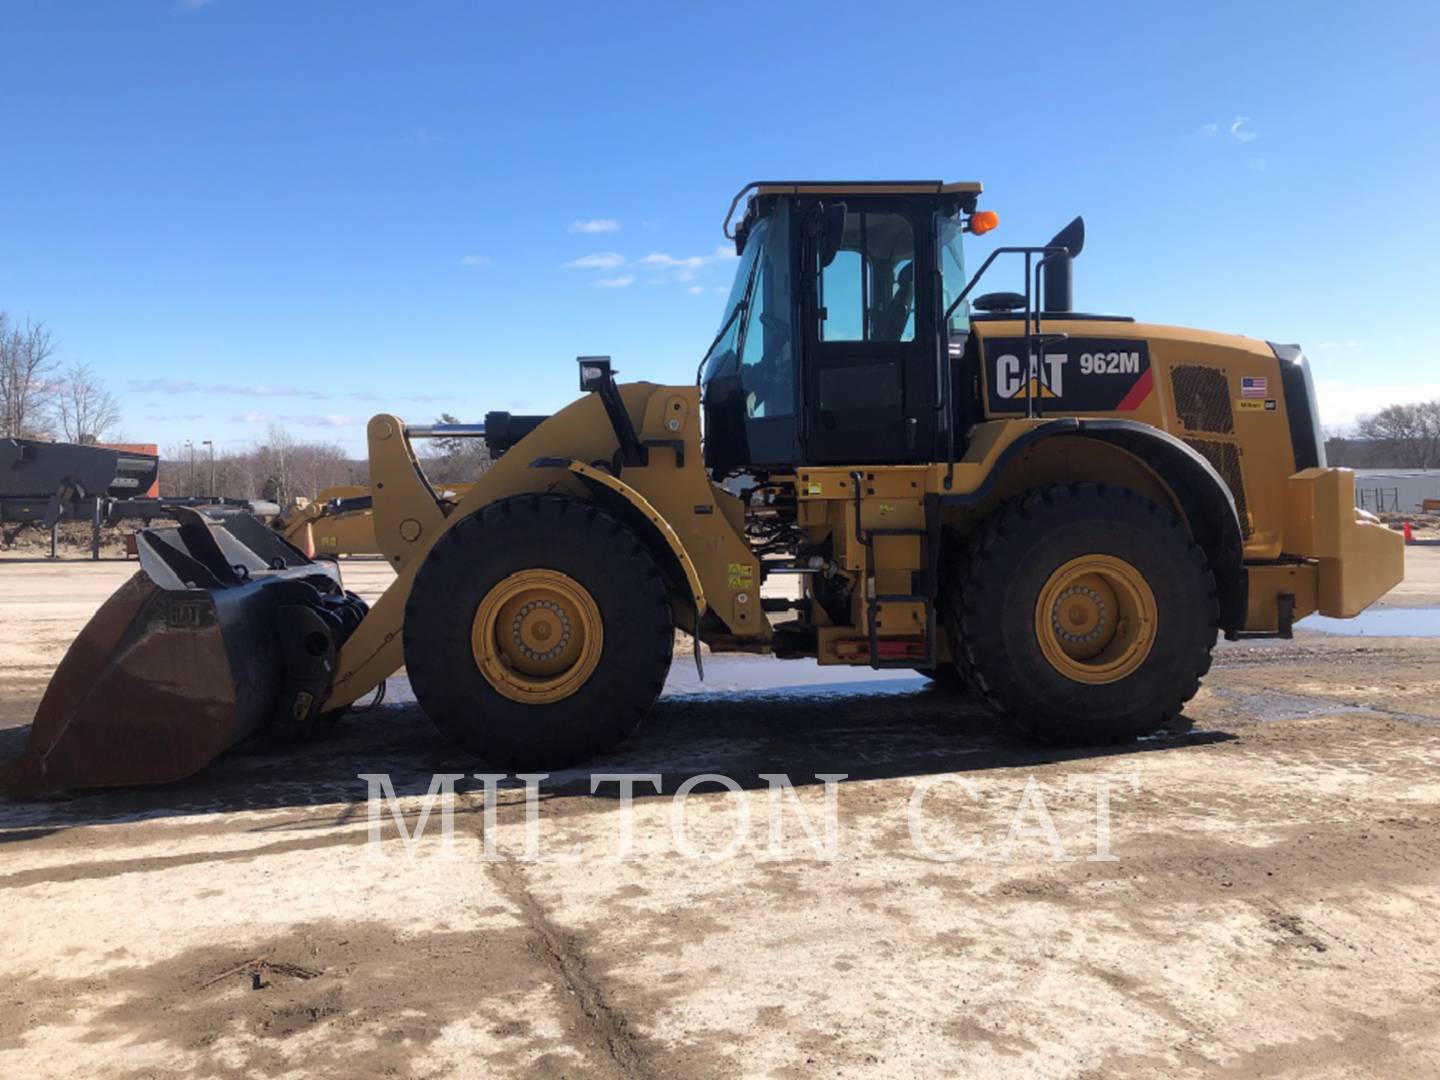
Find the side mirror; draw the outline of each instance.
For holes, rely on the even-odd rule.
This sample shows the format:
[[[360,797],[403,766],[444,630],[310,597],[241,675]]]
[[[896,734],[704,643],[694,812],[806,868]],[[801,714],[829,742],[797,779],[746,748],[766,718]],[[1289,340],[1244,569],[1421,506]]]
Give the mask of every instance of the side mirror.
[[[822,219],[819,236],[819,265],[822,270],[830,265],[838,254],[843,236],[847,211],[846,203],[834,203],[823,206]]]

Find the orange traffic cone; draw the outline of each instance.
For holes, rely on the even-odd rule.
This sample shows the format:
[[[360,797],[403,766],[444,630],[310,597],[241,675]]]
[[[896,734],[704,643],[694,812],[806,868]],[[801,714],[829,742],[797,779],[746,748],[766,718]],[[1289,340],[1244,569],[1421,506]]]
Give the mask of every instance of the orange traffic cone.
[[[1405,521],[1403,527],[1404,542],[1408,545],[1413,544],[1414,540],[1411,522]]]

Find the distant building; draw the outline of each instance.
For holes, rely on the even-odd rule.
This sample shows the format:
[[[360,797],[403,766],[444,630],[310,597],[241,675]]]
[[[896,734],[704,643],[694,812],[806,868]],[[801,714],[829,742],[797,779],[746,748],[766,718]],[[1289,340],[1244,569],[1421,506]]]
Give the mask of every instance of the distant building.
[[[1419,512],[1425,500],[1440,501],[1440,470],[1400,469],[1356,469],[1356,505],[1375,512],[1388,511],[1403,513]]]

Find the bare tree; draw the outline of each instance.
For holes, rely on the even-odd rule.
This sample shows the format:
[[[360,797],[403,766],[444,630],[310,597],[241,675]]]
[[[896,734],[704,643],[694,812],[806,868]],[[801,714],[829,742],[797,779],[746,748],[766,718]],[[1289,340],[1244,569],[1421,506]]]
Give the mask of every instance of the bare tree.
[[[120,409],[116,399],[86,364],[75,364],[68,368],[58,386],[56,412],[64,438],[72,443],[97,442],[120,420]]]
[[[55,348],[50,333],[43,324],[26,321],[23,328],[0,311],[0,437],[44,437],[51,433],[50,410],[56,389],[54,352]]]
[[[1385,444],[1398,465],[1403,467],[1424,468],[1440,464],[1440,401],[1419,403],[1406,403],[1387,406],[1375,414],[1361,418],[1356,426],[1362,438]]]
[[[423,467],[427,477],[433,483],[438,484],[475,481],[489,468],[491,462],[487,445],[483,439],[464,437],[432,439],[423,460]],[[455,416],[444,412],[437,422],[447,424],[454,424],[459,422]]]

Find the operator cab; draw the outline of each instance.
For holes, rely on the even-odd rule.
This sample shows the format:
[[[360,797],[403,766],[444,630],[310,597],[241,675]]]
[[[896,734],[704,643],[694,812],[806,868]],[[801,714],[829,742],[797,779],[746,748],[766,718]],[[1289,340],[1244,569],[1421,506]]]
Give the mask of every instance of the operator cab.
[[[788,469],[807,464],[900,463],[932,461],[944,453],[942,357],[957,355],[969,327],[968,308],[960,303],[942,329],[943,315],[967,284],[960,241],[981,190],[981,184],[929,182],[755,183],[737,194],[726,220],[726,237],[734,240],[740,260],[718,332],[700,368],[706,427],[706,464],[717,476],[743,469]],[[732,231],[729,225],[738,204],[749,195],[744,215]]]

